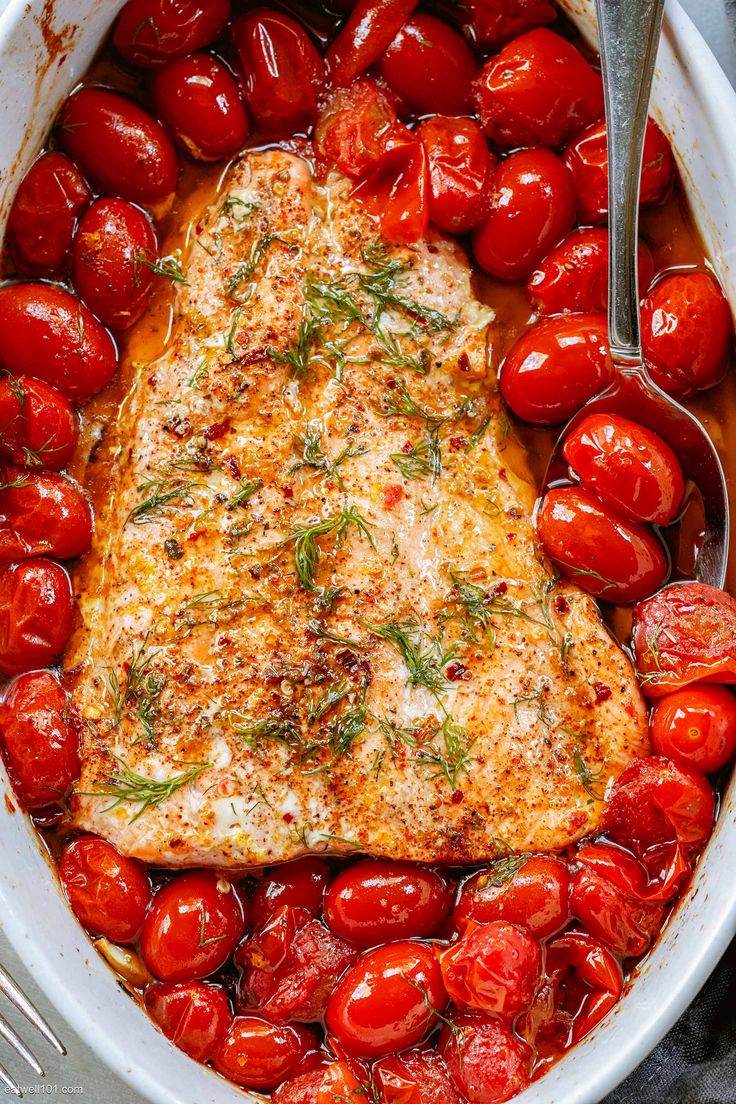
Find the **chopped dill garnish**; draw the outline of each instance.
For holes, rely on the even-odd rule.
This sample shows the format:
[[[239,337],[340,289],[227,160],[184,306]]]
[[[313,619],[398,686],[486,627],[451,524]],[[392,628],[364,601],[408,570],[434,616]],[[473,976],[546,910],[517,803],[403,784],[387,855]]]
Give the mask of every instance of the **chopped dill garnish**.
[[[453,650],[446,650],[439,636],[431,634],[415,621],[389,621],[379,626],[363,622],[366,628],[375,635],[389,642],[396,649],[403,660],[409,673],[408,684],[425,688],[437,698],[450,685],[443,670],[453,657]]]
[[[301,745],[301,736],[299,728],[294,721],[289,718],[273,715],[258,721],[250,721],[236,711],[230,711],[229,716],[229,722],[234,731],[254,750],[258,750],[261,745],[268,741],[274,741],[292,748]]]
[[[231,218],[234,223],[243,223],[249,221],[254,211],[258,209],[260,205],[254,201],[246,201],[236,196],[228,196],[223,203],[221,209],[221,213]]]
[[[430,477],[434,483],[441,473],[442,467],[441,445],[437,431],[433,431],[427,437],[422,439],[411,447],[408,451],[389,454],[391,459],[405,478],[412,480],[419,480]]]
[[[308,424],[304,433],[296,435],[293,442],[295,451],[301,456],[301,460],[294,464],[290,470],[292,474],[304,468],[309,468],[321,474],[326,478],[334,479],[344,492],[344,485],[338,468],[349,459],[365,454],[365,448],[348,445],[332,460],[328,458],[324,451],[321,440],[321,433],[318,425]]]
[[[356,651],[362,650],[362,645],[358,642],[331,632],[317,619],[314,618],[309,621],[308,626],[310,631],[315,638],[328,641]]]
[[[603,772],[594,772],[588,766],[583,756],[581,746],[580,740],[577,740],[573,753],[573,767],[580,780],[583,789],[595,800],[602,800],[602,795],[601,788],[604,780]]]
[[[133,259],[134,267],[134,283],[139,284],[138,266],[143,265],[149,268],[153,274],[184,284],[188,283],[186,276],[181,266],[180,256],[172,254],[166,257],[153,261],[140,254],[136,254]]]
[[[476,629],[484,633],[491,646],[495,646],[495,631],[491,622],[492,614],[492,600],[488,592],[481,587],[468,581],[458,571],[450,571],[453,588],[449,601],[456,601],[461,605],[463,612],[458,615],[450,613],[443,615],[443,621],[459,620],[468,638],[476,642]]]
[[[166,516],[177,506],[190,506],[194,505],[193,491],[202,488],[204,484],[193,481],[186,481],[166,476],[162,473],[155,473],[142,481],[137,487],[138,494],[147,496],[129,512],[124,523],[145,524],[160,520]]]
[[[372,524],[361,515],[357,507],[344,505],[339,513],[314,523],[296,528],[292,533],[281,542],[281,546],[293,543],[296,574],[301,586],[309,592],[316,592],[315,577],[321,558],[320,537],[335,536],[338,545],[344,540],[351,526],[355,526],[360,536],[367,538],[375,551],[375,544],[371,531]]]
[[[479,881],[480,888],[499,887],[513,878],[525,864],[529,856],[525,854],[510,854],[501,856],[491,862]]]
[[[586,577],[601,583],[600,594],[603,595],[607,590],[616,589],[616,584],[602,576],[599,572],[591,569],[586,569],[575,567],[569,569],[574,578],[582,577]]]
[[[242,478],[239,482],[239,488],[226,504],[226,509],[232,510],[238,507],[245,507],[250,499],[262,486],[262,481],[257,479],[250,482],[245,482]]]
[[[435,739],[441,735],[443,746],[439,747],[430,743],[424,743],[417,746],[415,760],[419,764],[431,767],[433,771],[431,777],[445,777],[454,791],[457,787],[460,773],[467,773],[468,767],[472,760],[470,752],[476,739],[469,739],[467,729],[453,719],[450,715],[446,714]]]
[[[125,803],[139,804],[140,808],[131,818],[130,823],[136,822],[149,808],[161,804],[184,786],[195,780],[202,772],[211,767],[211,763],[182,763],[187,769],[165,780],[157,780],[146,777],[133,770],[120,757],[114,756],[119,765],[119,769],[109,783],[102,784],[98,790],[88,791],[80,796],[108,796],[115,799],[104,811],[110,811]]]
[[[263,261],[270,245],[276,241],[287,244],[283,238],[276,234],[266,233],[254,241],[248,260],[240,265],[226,285],[226,295],[232,299],[243,281],[250,278]]]
[[[345,698],[350,690],[348,682],[343,679],[334,682],[327,687],[319,696],[310,698],[307,703],[307,718],[310,725],[315,723],[319,720],[337,704]]]
[[[243,308],[242,306],[238,306],[233,313],[230,327],[226,337],[226,342],[225,347],[227,352],[233,357],[237,357],[234,342],[236,334]]]

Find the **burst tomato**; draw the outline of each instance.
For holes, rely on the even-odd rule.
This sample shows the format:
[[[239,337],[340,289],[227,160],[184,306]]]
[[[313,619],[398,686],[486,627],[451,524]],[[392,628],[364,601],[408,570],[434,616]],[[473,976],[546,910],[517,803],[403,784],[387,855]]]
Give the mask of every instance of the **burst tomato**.
[[[19,185],[8,217],[7,232],[12,252],[20,271],[31,274],[51,276],[59,274],[65,268],[77,219],[91,199],[91,191],[79,170],[62,152],[48,152],[41,155],[28,171]]]
[[[209,1061],[215,1054],[233,1020],[227,995],[223,987],[197,981],[182,983],[157,982],[147,988],[144,999],[146,1010],[168,1039],[191,1057],[200,1062]]]
[[[72,909],[82,925],[94,935],[102,935],[117,943],[132,943],[137,937],[142,927],[152,896],[150,881],[144,867],[135,861],[121,854],[108,842],[93,836],[81,836],[65,846],[59,865],[61,882]]]
[[[345,87],[361,75],[383,55],[417,5],[417,0],[358,0],[350,16],[327,51],[327,58],[332,84],[337,87]]]
[[[430,1050],[409,1050],[379,1060],[372,1068],[372,1080],[375,1085],[380,1104],[459,1104],[458,1094],[451,1081],[446,1064],[440,1055]]]
[[[39,558],[0,568],[0,670],[5,674],[14,674],[47,666],[60,655],[68,639],[72,624],[73,598],[69,577],[62,567],[50,560]]]
[[[299,1073],[278,1087],[272,1095],[273,1104],[344,1104],[365,1093],[365,1086],[358,1079],[348,1063],[344,1061],[335,1061],[304,1073]]]
[[[0,525],[0,564],[39,555],[47,555],[62,559],[79,556],[89,548],[92,534],[92,519],[88,502],[77,486],[65,476],[51,472],[30,475],[26,470],[7,466],[4,470],[5,486],[0,489],[0,510],[6,521]]]
[[[708,773],[721,769],[733,756],[736,749],[736,701],[732,693],[722,686],[696,684],[666,696],[656,703],[651,720],[652,743],[656,751],[680,764]]]
[[[706,842],[712,829],[715,812],[715,801],[712,788],[702,775],[661,756],[633,760],[616,781],[606,804],[603,823],[606,831],[614,840],[632,848],[638,853],[666,842],[674,841],[685,847],[697,848]]]
[[[317,1039],[307,1028],[288,1025],[274,1025],[257,1016],[235,1016],[214,1058],[215,1068],[228,1079],[241,1087],[267,1091],[273,1089],[286,1079],[309,1050],[316,1049]]]
[[[78,737],[71,713],[69,699],[55,677],[49,671],[37,671],[21,676],[12,683],[0,708],[0,730],[7,759],[24,805],[31,811],[61,805],[80,772]]]
[[[429,218],[436,226],[449,233],[466,233],[484,222],[488,212],[488,201],[496,163],[477,124],[471,119],[438,116],[422,122],[415,132],[425,148],[429,173]]]
[[[474,875],[464,883],[452,916],[461,931],[469,919],[483,925],[501,919],[524,928],[536,939],[550,937],[563,928],[570,918],[569,894],[570,872],[565,862],[552,856],[513,856],[508,859],[502,859]]]
[[[427,14],[418,14],[406,21],[379,61],[377,71],[392,91],[418,115],[434,114],[461,115],[469,112],[472,83],[478,71],[478,64],[472,51],[463,37],[441,20]]]
[[[608,303],[608,234],[605,229],[593,227],[574,230],[547,255],[530,277],[527,287],[530,299],[540,313],[546,315],[574,312],[606,311]],[[645,290],[650,284],[654,270],[651,252],[643,242],[638,247],[639,288]]]
[[[316,917],[321,910],[325,891],[330,879],[330,872],[327,864],[317,858],[305,857],[272,870],[257,886],[250,901],[250,915],[254,929],[260,928],[284,905],[305,910]]]
[[[430,936],[439,928],[450,909],[451,897],[450,887],[444,878],[435,872],[409,863],[374,860],[365,860],[340,872],[331,883],[325,898],[325,919],[330,928],[343,938],[363,946],[371,946],[396,940]]]
[[[439,1048],[447,1064],[452,1080],[461,1096],[470,1104],[501,1104],[529,1086],[533,1054],[530,1047],[512,1032],[511,1028],[498,1019],[484,1017],[477,1013],[465,1013],[454,1016],[454,1030],[445,1027],[440,1037]]]
[[[16,464],[31,469],[58,470],[66,466],[74,450],[78,434],[77,418],[70,404],[59,391],[40,380],[25,376],[0,379],[0,452],[7,453]]]
[[[362,176],[375,166],[388,149],[403,142],[412,141],[411,132],[399,122],[393,102],[386,92],[369,77],[354,82],[349,88],[334,90],[319,118],[315,131],[315,150],[325,170],[334,167],[353,177]]]
[[[665,906],[662,902],[641,900],[636,892],[636,883],[646,883],[646,872],[633,856],[607,845],[593,845],[579,849],[576,858],[582,867],[573,878],[571,889],[571,905],[573,914],[592,936],[623,957],[639,956],[645,952],[661,927]],[[588,852],[594,852],[596,861],[592,864],[588,862]],[[629,882],[630,892],[621,887]],[[611,867],[619,868],[612,872]]]
[[[509,1022],[529,1007],[542,977],[542,954],[540,945],[525,930],[503,921],[494,921],[488,924],[475,925],[472,921],[461,939],[439,954],[439,959],[446,991],[455,1004],[498,1015]]]
[[[557,18],[557,12],[550,0],[464,0],[462,7],[463,14],[469,21],[470,28],[476,41],[494,52],[511,40],[534,28],[553,21]]]
[[[357,184],[351,194],[361,202],[367,211],[379,220],[383,236],[391,242],[402,244],[410,244],[420,239],[426,231],[429,219],[429,179],[427,155],[421,142],[416,141],[390,149],[381,159],[373,170]]]
[[[621,969],[615,957],[587,933],[571,932],[560,937],[548,945],[546,953],[546,972],[554,991],[554,1014],[560,1018],[561,1045],[565,1048],[577,1042],[590,1032],[619,999],[624,984]]]
[[[214,161],[234,156],[244,145],[249,133],[249,122],[236,81],[224,64],[206,54],[194,54],[171,62],[154,74],[150,86],[153,104],[158,116],[180,146],[194,159],[202,161]]]
[[[120,13],[114,32],[114,45],[126,62],[140,67],[153,68],[202,48],[215,40],[223,31],[230,16],[231,0],[128,0]]]

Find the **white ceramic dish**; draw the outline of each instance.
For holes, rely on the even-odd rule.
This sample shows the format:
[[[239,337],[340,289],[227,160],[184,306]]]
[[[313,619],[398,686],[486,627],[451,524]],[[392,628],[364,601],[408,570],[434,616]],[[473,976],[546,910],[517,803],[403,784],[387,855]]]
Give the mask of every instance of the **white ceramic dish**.
[[[28,819],[0,803],[0,913],[4,929],[26,965],[67,1020],[107,1064],[145,1098],[158,1104],[238,1104],[243,1094],[172,1047],[123,992],[68,910]],[[519,1104],[596,1104],[647,1055],[700,989],[736,931],[736,884],[730,874],[736,845],[736,786],[732,784],[725,798],[718,824],[687,895],[629,993],[591,1036],[519,1099]],[[676,3],[669,4],[656,81],[655,108],[676,149],[684,180],[714,266],[736,307],[736,153],[731,124],[736,115],[736,95],[689,19]],[[34,157],[62,99],[83,74],[123,0],[10,0],[0,13],[0,100],[4,108],[0,124],[0,219],[3,223],[18,181]],[[561,0],[589,37],[594,35],[593,0]]]

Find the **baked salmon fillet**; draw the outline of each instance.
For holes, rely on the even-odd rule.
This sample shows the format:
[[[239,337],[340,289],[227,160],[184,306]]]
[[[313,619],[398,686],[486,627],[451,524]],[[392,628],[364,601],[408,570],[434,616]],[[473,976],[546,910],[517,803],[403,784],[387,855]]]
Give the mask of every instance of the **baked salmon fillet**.
[[[415,247],[387,247],[341,175],[317,182],[307,161],[282,150],[249,154],[226,175],[221,195],[198,219],[178,294],[173,337],[163,358],[141,368],[104,445],[115,458],[113,494],[98,509],[95,544],[74,578],[81,618],[65,657],[65,679],[82,722],[82,775],[71,803],[73,823],[148,863],[239,868],[284,861],[308,852],[361,853],[413,860],[470,863],[513,850],[561,849],[597,826],[606,789],[632,757],[648,752],[645,710],[629,661],[609,635],[590,596],[556,576],[537,545],[531,518],[535,494],[510,440],[493,373],[494,314],[473,295],[469,262],[459,245],[432,231]]]

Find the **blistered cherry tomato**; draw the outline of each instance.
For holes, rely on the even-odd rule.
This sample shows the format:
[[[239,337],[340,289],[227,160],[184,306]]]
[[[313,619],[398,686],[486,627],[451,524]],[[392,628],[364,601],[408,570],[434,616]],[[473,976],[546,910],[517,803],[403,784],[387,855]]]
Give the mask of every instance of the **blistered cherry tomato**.
[[[335,90],[331,95],[317,122],[314,143],[320,161],[326,169],[337,168],[354,178],[363,175],[376,165],[386,151],[393,146],[413,139],[410,131],[399,121],[394,104],[388,94],[369,77],[354,82],[349,88]]]
[[[372,215],[379,220],[382,234],[388,241],[400,244],[410,244],[419,240],[426,231],[429,219],[429,176],[427,155],[421,142],[415,141],[389,150],[381,159],[373,170],[357,184],[352,193]]]
[[[56,275],[64,269],[71,244],[76,221],[91,199],[91,192],[80,171],[62,152],[48,152],[41,155],[28,171],[19,185],[8,218],[7,231],[15,261],[22,272],[41,275]]]
[[[715,802],[712,787],[702,775],[661,756],[652,756],[632,761],[616,781],[607,802],[603,822],[606,832],[615,840],[640,852],[649,847],[673,840],[686,847],[699,847],[708,839],[714,822]]]
[[[67,398],[80,402],[97,393],[109,382],[117,368],[117,351],[109,334],[86,307],[62,287],[38,283],[20,283],[0,287],[0,367],[15,376],[22,375],[36,376],[56,388]]]
[[[78,737],[70,711],[69,699],[55,677],[49,671],[37,671],[21,676],[13,682],[0,708],[0,730],[6,754],[23,803],[31,811],[60,805],[80,772]]]
[[[242,936],[245,925],[243,902],[231,883],[211,872],[194,872],[177,875],[157,893],[142,932],[141,951],[147,967],[156,978],[168,981],[188,981],[206,977],[221,967],[227,960]]]
[[[608,303],[608,234],[605,229],[592,227],[575,230],[550,252],[532,274],[528,282],[528,292],[532,302],[541,314],[550,315],[566,312],[606,311]],[[638,250],[639,287],[643,292],[650,285],[654,269],[651,253],[645,244],[640,243]]]
[[[364,947],[401,939],[429,936],[437,930],[449,911],[451,900],[450,888],[445,879],[435,872],[409,863],[374,860],[365,860],[343,870],[335,877],[326,894],[324,907],[326,922],[335,933]]]
[[[83,926],[94,935],[102,935],[116,943],[132,943],[137,937],[142,927],[152,896],[150,881],[144,867],[135,861],[121,854],[108,841],[92,836],[81,836],[65,846],[59,865],[61,882],[72,909]]]
[[[220,36],[230,16],[231,0],[128,0],[119,15],[113,38],[116,49],[128,63],[142,67],[155,67],[204,47]]]
[[[668,561],[661,543],[647,526],[623,518],[601,502],[596,495],[584,488],[570,487],[553,488],[544,496],[537,520],[537,530],[546,552],[577,584],[595,596],[619,604],[634,603],[650,595],[664,583],[668,572]]]
[[[493,52],[513,39],[534,28],[553,21],[557,18],[557,12],[550,0],[464,0],[462,7],[463,15],[468,19],[475,40],[480,44],[489,48]]]
[[[651,726],[652,743],[657,752],[672,759],[676,762],[706,773],[717,771],[732,758],[736,749],[736,699],[725,687],[704,684],[691,686],[666,696],[657,702],[652,715]]]
[[[562,860],[551,856],[521,856],[501,860],[473,876],[465,882],[452,916],[461,930],[469,919],[483,925],[496,920],[503,920],[524,928],[538,940],[555,934],[563,928],[570,918],[569,899],[570,870]]]
[[[418,0],[358,0],[350,16],[326,53],[332,86],[344,87],[350,84],[383,55],[417,5]]]
[[[316,916],[321,910],[325,890],[330,879],[330,870],[323,861],[310,857],[305,857],[272,870],[258,885],[250,901],[250,915],[254,929],[258,929],[283,905],[304,909]]]
[[[157,261],[157,241],[153,228],[143,211],[124,199],[96,199],[81,219],[73,242],[71,271],[73,284],[80,297],[100,320],[111,329],[124,330],[133,325],[143,313],[149,300],[153,279],[151,267]]]
[[[245,80],[245,97],[251,116],[261,128],[278,134],[289,135],[307,128],[316,120],[319,96],[325,84],[325,63],[306,31],[288,15],[268,8],[258,8],[237,19],[232,26],[232,38],[237,51]]]
[[[446,990],[455,1004],[495,1014],[509,1021],[529,1007],[542,978],[542,953],[540,944],[521,928],[503,921],[494,921],[483,925],[471,924],[461,939],[439,954],[439,959]]]
[[[440,1037],[439,1047],[449,1069],[451,1077],[459,1093],[470,1104],[499,1104],[510,1099],[529,1085],[532,1061],[531,1047],[512,1032],[511,1028],[498,1019],[485,1017],[477,1013],[464,1013],[454,1017],[454,1030],[445,1027]]]
[[[499,382],[504,399],[519,418],[538,424],[552,424],[570,418],[591,398],[606,388],[614,380],[615,370],[610,356],[605,316],[595,314],[581,314],[544,319],[523,333],[509,352],[501,367]]]
[[[478,64],[472,51],[463,37],[441,20],[427,14],[418,14],[406,21],[379,61],[377,71],[392,91],[418,115],[435,114],[461,115],[469,112],[471,85],[478,71]]]
[[[605,122],[601,122],[583,131],[567,148],[564,155],[565,160],[573,175],[578,204],[579,222],[592,223],[606,221],[608,214],[608,169]],[[675,174],[675,162],[668,140],[656,124],[650,119],[646,128],[641,183],[640,205],[647,207],[659,205],[666,199],[671,190]]]
[[[674,452],[659,436],[647,428],[616,414],[590,414],[565,440],[563,452],[566,459],[585,485],[624,516],[637,521],[666,525],[674,519],[684,496],[685,484],[681,466]]]
[[[30,469],[58,470],[66,466],[74,450],[78,434],[77,418],[70,404],[59,391],[40,380],[25,376],[0,379],[0,451],[8,454],[15,463]]]
[[[512,154],[498,165],[489,201],[489,215],[483,226],[474,233],[473,249],[476,260],[485,271],[502,280],[514,281],[527,279],[548,251],[571,230],[575,219],[575,201],[571,176],[560,158],[549,150],[531,149]]]
[[[365,954],[337,984],[327,1004],[326,1021],[328,1029],[349,1052],[365,1058],[380,1057],[407,1048],[420,1041],[434,1021],[431,1008],[441,1012],[447,1001],[440,969],[431,946],[405,941],[400,941],[377,948]]]
[[[546,972],[555,990],[555,1010],[563,1014],[563,1047],[577,1042],[590,1032],[619,999],[623,985],[621,968],[614,956],[587,933],[575,931],[565,934],[548,945],[546,955]]]
[[[636,893],[636,881],[646,881],[646,873],[634,856],[610,846],[593,844],[590,848],[582,847],[575,856],[581,867],[573,878],[571,889],[571,905],[573,914],[590,934],[622,957],[638,956],[644,953],[659,930],[664,916],[665,906],[662,902],[641,900]],[[589,849],[599,859],[601,851],[606,854],[607,864],[597,861],[591,865],[587,860]],[[634,878],[628,868],[633,865]],[[628,883],[629,893],[623,888]]]
[[[446,1064],[440,1055],[430,1050],[409,1050],[381,1059],[372,1068],[372,1081],[376,1088],[380,1104],[459,1104],[457,1091],[452,1084]]]
[[[658,697],[695,682],[736,683],[736,600],[724,591],[700,582],[672,585],[635,609],[633,628],[633,643],[637,672],[644,681],[647,696]]]
[[[25,469],[7,466],[4,470],[5,487],[0,483],[0,513],[5,520],[0,522],[0,563],[41,555],[65,559],[80,555],[89,548],[92,534],[92,518],[88,502],[75,483],[59,473],[30,473]]]
[[[642,303],[642,342],[645,360],[656,383],[669,393],[684,398],[695,390],[711,387],[719,381],[725,372],[733,335],[733,329],[729,305],[717,281],[708,271],[672,273],[657,282]]]
[[[336,1061],[304,1073],[298,1073],[279,1086],[272,1095],[273,1104],[343,1104],[346,1100],[351,1101],[365,1092],[365,1086],[358,1079],[348,1063],[344,1061]]]
[[[209,983],[196,981],[183,983],[157,982],[147,988],[144,999],[146,1010],[168,1039],[195,1060],[205,1062],[210,1060],[220,1045],[233,1019],[227,995],[223,988]]]
[[[61,143],[100,191],[146,205],[165,200],[175,191],[178,173],[178,164],[175,149],[162,127],[152,116],[126,97],[102,88],[86,87],[71,95],[60,112],[59,135]]]
[[[236,1016],[214,1057],[215,1068],[232,1082],[246,1088],[265,1090],[273,1089],[288,1077],[302,1057],[311,1049],[316,1048],[317,1040],[307,1028],[288,1025],[273,1025],[259,1016]]]
[[[429,219],[441,229],[449,233],[465,233],[485,222],[496,163],[477,124],[471,119],[438,116],[422,122],[415,132],[426,150],[429,172]]]
[[[73,600],[70,580],[65,570],[55,562],[40,558],[0,568],[0,671],[7,675],[47,666],[62,652],[71,631]]]
[[[152,102],[156,113],[181,147],[196,160],[213,161],[233,156],[243,147],[249,132],[249,123],[237,83],[224,64],[205,54],[194,54],[171,62],[154,74],[151,83]]]
[[[515,39],[486,63],[475,85],[474,97],[481,124],[490,138],[502,148],[541,144],[554,147],[564,144],[577,132],[601,117],[604,109],[601,79],[572,44],[545,28],[537,28]]]

